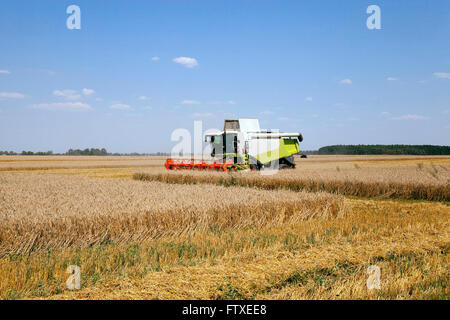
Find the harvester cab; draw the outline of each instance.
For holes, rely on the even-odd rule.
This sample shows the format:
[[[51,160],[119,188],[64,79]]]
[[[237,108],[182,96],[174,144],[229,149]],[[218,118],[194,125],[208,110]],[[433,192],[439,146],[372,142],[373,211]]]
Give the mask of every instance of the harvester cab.
[[[196,170],[209,169],[224,171],[231,171],[249,169],[254,170],[258,170],[270,168],[272,169],[276,168],[280,169],[295,168],[294,155],[300,151],[299,144],[303,139],[300,132],[283,133],[276,131],[261,130],[258,119],[252,119],[245,118],[234,120],[225,120],[223,131],[212,132],[205,135],[205,142],[209,144],[211,151],[211,157],[215,160],[209,161],[206,160],[198,161],[194,159],[186,160],[174,160],[170,158],[166,160],[165,167],[170,170],[175,169],[192,169]]]

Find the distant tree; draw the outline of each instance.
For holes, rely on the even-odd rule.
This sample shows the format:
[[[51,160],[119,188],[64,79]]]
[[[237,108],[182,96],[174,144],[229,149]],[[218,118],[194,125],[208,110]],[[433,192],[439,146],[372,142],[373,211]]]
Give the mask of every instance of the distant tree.
[[[104,156],[109,154],[105,148],[100,149],[96,148],[87,148],[83,150],[77,149],[69,149],[66,153],[66,155],[83,155],[100,156]]]
[[[53,151],[48,151],[44,152],[40,151],[35,152],[29,151],[23,151],[19,154],[21,155],[52,155],[54,154]],[[0,155],[18,155],[18,153],[17,153],[13,151],[0,151]]]

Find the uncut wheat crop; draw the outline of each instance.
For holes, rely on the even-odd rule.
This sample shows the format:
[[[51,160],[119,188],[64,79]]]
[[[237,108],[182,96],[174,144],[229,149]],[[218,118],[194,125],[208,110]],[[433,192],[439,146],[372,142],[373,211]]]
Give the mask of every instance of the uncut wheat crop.
[[[325,193],[296,193],[282,190],[276,191],[250,190],[246,188],[236,187],[179,185],[156,182],[146,183],[130,180],[106,179],[26,173],[11,173],[0,175],[0,255],[13,253],[18,254],[43,249],[75,247],[83,247],[110,242],[119,243],[201,232],[213,226],[220,228],[224,227],[239,228],[251,226],[275,225],[289,221],[299,221],[312,218],[331,217],[344,214],[343,198]]]
[[[185,184],[207,183],[212,184],[254,187],[270,190],[277,189],[287,189],[295,191],[302,190],[314,192],[323,191],[346,195],[362,197],[376,197],[444,201],[450,201],[450,165],[446,164],[440,165],[424,165],[404,166],[362,167],[357,164],[346,163],[342,164],[320,164],[318,169],[317,164],[304,166],[297,164],[297,168],[292,170],[282,170],[272,174],[263,174],[256,172],[221,173],[211,172],[196,172],[188,170],[181,170],[163,173],[143,171],[134,175],[134,179],[138,180],[157,181]]]

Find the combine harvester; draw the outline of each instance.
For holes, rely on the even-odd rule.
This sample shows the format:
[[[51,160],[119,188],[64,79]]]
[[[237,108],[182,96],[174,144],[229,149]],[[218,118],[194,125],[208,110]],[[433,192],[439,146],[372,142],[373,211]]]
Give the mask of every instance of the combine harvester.
[[[215,160],[180,159],[168,158],[165,163],[166,170],[178,170],[182,169],[193,170],[207,170],[226,171],[249,170],[280,169],[295,168],[294,155],[300,151],[299,144],[303,139],[301,133],[284,133],[261,130],[258,119],[240,119],[236,120],[225,120],[224,125],[224,130],[205,135],[205,142],[208,142],[212,150],[211,157]]]

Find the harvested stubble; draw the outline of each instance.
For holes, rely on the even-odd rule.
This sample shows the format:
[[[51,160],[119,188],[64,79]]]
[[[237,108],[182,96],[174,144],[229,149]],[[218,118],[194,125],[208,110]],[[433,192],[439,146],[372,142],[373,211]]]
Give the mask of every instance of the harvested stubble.
[[[389,170],[379,177],[373,176],[366,177],[342,176],[339,171],[337,175],[328,175],[323,173],[305,173],[297,170],[285,170],[272,175],[262,175],[256,172],[221,173],[217,172],[197,172],[185,171],[162,173],[135,173],[133,177],[135,180],[148,181],[157,181],[178,184],[194,184],[203,183],[228,186],[254,187],[269,190],[286,189],[292,191],[325,192],[360,197],[370,197],[393,198],[412,200],[450,201],[450,184],[445,180],[434,181],[429,178],[421,180],[416,176],[420,174],[412,171],[411,178],[397,179],[391,175]]]
[[[170,236],[190,235],[207,230],[213,226],[219,228],[233,228],[260,227],[268,224],[274,225],[314,218],[323,218],[334,217],[344,214],[342,197],[323,193],[312,194],[277,191],[250,190],[238,187],[228,188],[217,186],[187,186],[161,183],[157,182],[147,183],[129,180],[117,180],[25,173],[1,174],[0,185],[0,256],[7,254],[22,254],[41,249],[70,248],[80,248],[109,242],[118,243],[136,242]]]
[[[0,269],[0,274],[11,281],[9,286],[25,296],[35,288],[38,279],[49,279],[45,287],[48,291],[33,293],[45,298],[52,293],[61,293],[66,278],[64,261],[79,263],[86,277],[81,292],[68,292],[52,297],[58,299],[287,299],[448,299],[448,248],[449,233],[448,206],[439,203],[363,200],[346,200],[348,215],[334,219],[308,220],[276,226],[268,225],[260,228],[213,230],[190,237],[167,238],[123,247],[106,245],[71,253],[65,251],[49,258],[32,254],[30,263],[36,271],[32,279],[26,281],[23,275],[28,267],[28,257],[8,262],[9,268]],[[370,291],[366,288],[367,267],[373,263],[381,268],[382,289]],[[62,285],[55,286],[51,280],[52,276],[61,279]],[[0,297],[2,292],[0,280]]]

